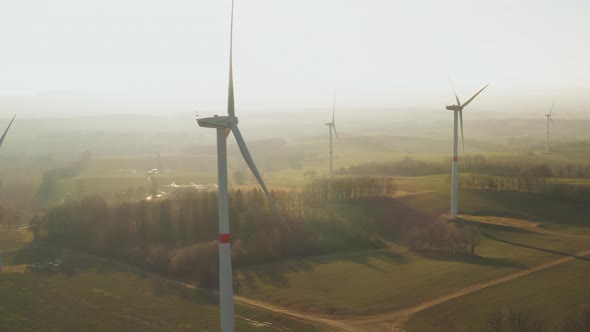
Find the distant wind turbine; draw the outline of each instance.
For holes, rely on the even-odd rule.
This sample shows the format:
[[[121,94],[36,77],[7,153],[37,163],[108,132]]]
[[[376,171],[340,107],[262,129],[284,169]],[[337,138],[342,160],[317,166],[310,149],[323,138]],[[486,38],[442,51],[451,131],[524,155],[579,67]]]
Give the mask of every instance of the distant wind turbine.
[[[332,121],[324,124],[329,127],[329,176],[331,180],[334,178],[333,161],[333,146],[332,148],[333,142],[332,133],[333,131],[339,141],[339,137],[336,130],[335,121],[335,112],[336,96],[334,96],[333,110],[333,114]]]
[[[463,109],[475,99],[488,85],[486,85],[474,95],[464,103],[462,105],[451,82],[451,86],[456,99],[457,104],[455,105],[446,106],[447,111],[448,110],[454,111],[454,134],[452,170],[451,197],[451,218],[457,218],[458,192],[458,184],[459,180],[458,165],[458,121],[460,122],[461,136],[463,152],[465,156],[465,151],[463,131],[463,118],[462,113]]]
[[[547,120],[547,124],[546,129],[547,127],[546,136],[546,149],[545,149],[547,153],[551,152],[550,143],[550,128],[549,121],[554,127],[555,125],[552,119],[552,113],[556,97],[554,97],[550,110],[551,111],[547,114],[545,114],[545,116]]]
[[[278,214],[278,209],[254,162],[238,127],[238,119],[235,115],[234,100],[233,75],[232,53],[233,43],[233,12],[234,4],[232,0],[231,19],[229,73],[227,116],[216,116],[196,119],[200,127],[215,128],[217,132],[218,185],[219,237],[220,310],[221,314],[221,332],[234,332],[234,316],[232,272],[230,238],[228,202],[227,148],[226,140],[229,133],[232,131],[244,159],[268,198],[274,211]]]

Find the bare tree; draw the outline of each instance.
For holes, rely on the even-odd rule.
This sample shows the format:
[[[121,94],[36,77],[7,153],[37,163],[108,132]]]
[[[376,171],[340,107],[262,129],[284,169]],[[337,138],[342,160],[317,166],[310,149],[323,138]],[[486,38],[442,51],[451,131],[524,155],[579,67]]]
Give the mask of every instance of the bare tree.
[[[485,327],[483,328],[484,332],[504,332],[503,327],[506,319],[505,318],[504,310],[500,307],[499,307],[488,320]]]
[[[509,324],[511,332],[528,332],[529,323],[530,317],[527,311],[513,311],[511,310],[509,314]]]

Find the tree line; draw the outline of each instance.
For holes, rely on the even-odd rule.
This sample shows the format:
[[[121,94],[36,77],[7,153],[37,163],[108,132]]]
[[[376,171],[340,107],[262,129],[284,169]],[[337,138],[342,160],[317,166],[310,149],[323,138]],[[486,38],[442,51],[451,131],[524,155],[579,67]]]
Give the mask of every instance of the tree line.
[[[557,182],[555,178],[555,174],[553,170],[556,167],[546,164],[498,164],[493,167],[482,166],[476,163],[474,167],[467,173],[460,174],[460,189],[465,190],[483,190],[540,193],[550,195],[562,199],[578,201],[590,201],[590,187]]]
[[[116,258],[154,271],[179,277],[196,278],[205,286],[213,287],[217,286],[217,257],[218,221],[217,191],[197,191],[185,189],[175,191],[167,199],[137,201],[120,197],[116,200],[108,200],[99,196],[90,196],[75,200],[69,200],[60,205],[49,208],[45,215],[34,218],[31,222],[36,240],[104,256]],[[287,257],[301,257],[343,250],[352,250],[371,247],[379,245],[363,225],[365,219],[335,217],[335,210],[330,206],[345,201],[355,201],[376,197],[389,197],[395,188],[391,179],[356,177],[314,181],[300,191],[279,190],[271,192],[286,223],[282,224],[262,191],[257,189],[231,191],[229,200],[232,255],[237,266],[264,262]]]
[[[429,162],[416,160],[408,156],[399,161],[371,161],[357,164],[342,168],[336,170],[336,174],[345,175],[359,175],[406,176],[423,176],[449,173],[450,169],[450,163],[447,164],[439,162]]]
[[[461,228],[454,223],[447,222],[446,220],[439,219],[434,222],[419,228],[412,229],[408,234],[408,242],[412,250],[417,251],[425,251],[434,252],[440,254],[454,254],[461,253],[467,255],[475,255],[475,248],[480,244],[481,233],[479,229],[476,225],[463,225]]]
[[[517,310],[506,307],[499,306],[492,311],[486,320],[482,322],[479,328],[475,330],[460,327],[456,322],[450,321],[443,321],[439,323],[439,331],[452,332],[483,331],[481,332],[586,332],[590,331],[590,307],[587,305],[582,305],[576,310],[565,316],[567,317],[553,323],[549,323],[534,315],[530,311],[524,310]]]
[[[485,190],[506,191],[529,192],[538,192],[543,191],[544,187],[555,183],[547,174],[534,169],[526,169],[512,173],[513,174],[503,176],[472,172],[470,173],[460,175],[460,189],[471,190]]]
[[[568,317],[555,324],[550,325],[525,310],[515,310],[500,307],[496,309],[482,326],[481,331],[488,332],[547,332],[551,331],[558,332],[585,332],[590,331],[590,309],[586,306],[580,306],[578,310],[568,315]],[[455,328],[452,324],[448,328],[449,331],[462,331],[462,329]]]
[[[527,177],[538,178],[542,177],[549,178],[553,177],[570,178],[590,178],[590,163],[558,162],[554,161],[540,162],[521,160],[499,159],[491,160],[482,155],[467,155],[461,161],[465,166],[465,173],[474,173],[502,177]],[[447,158],[439,162],[433,162],[418,160],[406,155],[401,161],[371,161],[357,164],[336,170],[336,174],[347,175],[371,175],[394,176],[424,176],[450,173],[451,159]]]

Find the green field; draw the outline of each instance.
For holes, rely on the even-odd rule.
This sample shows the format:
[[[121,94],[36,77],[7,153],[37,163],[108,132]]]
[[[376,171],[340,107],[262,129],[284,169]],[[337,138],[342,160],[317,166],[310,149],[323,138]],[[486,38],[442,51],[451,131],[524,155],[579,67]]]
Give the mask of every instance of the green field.
[[[268,140],[251,141],[250,148],[252,154],[266,181],[271,188],[300,188],[307,182],[304,171],[313,170],[319,176],[326,176],[328,172],[327,136],[325,137],[303,137],[276,145],[270,145],[273,149],[269,149]],[[369,161],[391,161],[400,160],[408,156],[417,160],[439,163],[448,160],[451,147],[450,142],[439,137],[379,135],[342,136],[342,141],[334,146],[334,165],[335,169]],[[147,155],[98,155],[92,158],[87,168],[75,177],[58,180],[57,194],[62,197],[69,195],[105,194],[122,191],[134,187],[147,185],[145,171],[158,166],[155,155]],[[200,146],[194,154],[162,154],[161,158],[164,171],[157,176],[160,185],[167,185],[174,181],[178,184],[187,184],[191,182],[202,184],[216,183],[215,158],[215,146]],[[590,150],[562,148],[554,154],[542,154],[525,151],[516,152],[504,149],[500,146],[488,142],[475,140],[470,143],[474,152],[484,154],[488,160],[500,160],[509,162],[552,163],[567,161],[584,162],[590,157]],[[398,178],[400,191],[414,189],[436,191],[448,195],[451,166],[449,162],[449,174],[411,178]],[[230,173],[241,168],[247,175],[247,182],[254,184],[255,180],[249,176],[249,172],[236,147],[231,143],[228,151],[230,180],[230,186],[233,181]],[[586,185],[590,183],[588,179],[557,179],[559,182]],[[38,169],[36,178],[40,179],[43,171]],[[163,187],[163,191],[171,191]]]
[[[0,251],[4,250],[8,250],[17,249],[27,245],[32,241],[32,233],[28,231],[13,231],[9,232],[0,232]]]
[[[475,257],[424,255],[411,252],[399,244],[387,250],[337,254],[306,259],[296,259],[238,269],[236,275],[238,294],[247,297],[314,314],[347,317],[382,313],[402,309],[465,287],[513,273],[590,247],[589,240],[556,237],[493,227],[483,227],[483,236]],[[481,191],[460,191],[460,213],[479,215],[506,216],[540,222],[542,228],[571,234],[590,234],[590,226],[586,207],[574,202],[556,200],[541,194]],[[395,201],[409,213],[405,218],[413,218],[412,211],[431,216],[444,215],[449,210],[450,194],[450,175],[444,174],[419,177],[396,177],[397,189],[403,192],[425,192],[419,194],[400,197]],[[302,170],[315,168],[320,175],[328,162],[318,150],[317,159],[306,160],[303,169],[284,169],[264,174],[271,187],[299,188],[306,182]],[[73,190],[83,181],[102,192],[120,186],[140,185],[144,179],[140,174],[127,179],[122,174],[109,180],[107,173],[93,178],[95,170],[65,181],[61,184]],[[161,175],[162,182],[215,181],[215,173],[202,173],[198,179],[185,170],[175,170]],[[501,158],[520,158],[521,154],[497,154]],[[423,155],[424,160],[440,160],[441,155]],[[585,181],[562,179],[561,182],[585,184]],[[404,153],[392,153],[394,159],[403,159]],[[353,161],[341,157],[342,167]],[[339,213],[353,213],[344,208]],[[547,158],[533,155],[529,158]],[[374,155],[378,159],[386,157]]]
[[[385,243],[386,249],[339,253],[302,259],[292,259],[235,269],[236,293],[245,297],[324,317],[349,318],[397,311],[470,286],[514,273],[590,248],[590,240],[537,234],[503,227],[481,226],[482,236],[476,257],[411,252],[403,243]],[[59,258],[62,253],[21,251],[3,254],[6,270],[0,273],[0,325],[11,331],[30,330],[99,331],[218,331],[218,310],[215,297],[203,292],[187,290],[104,263],[67,255],[59,271],[26,272],[26,265]],[[416,315],[409,322],[409,331],[440,331],[447,322],[453,321],[469,330],[477,330],[497,305],[509,305],[511,309],[524,309],[551,322],[561,319],[581,304],[588,303],[588,287],[583,282],[590,266],[588,261],[575,261],[521,278],[438,305]],[[542,229],[573,234],[590,234],[590,208],[584,203],[555,199],[547,195],[521,192],[460,191],[459,213],[483,216],[505,216],[537,222]],[[354,222],[368,216],[387,222],[412,222],[448,214],[450,202],[450,174],[415,177],[395,177],[399,197],[389,200],[391,206],[338,203],[335,210],[341,221]],[[79,175],[57,180],[55,203],[74,197],[92,194],[109,194],[147,185],[145,171],[158,166],[154,155],[114,156],[97,154]],[[301,189],[309,180],[303,172],[314,169],[318,177],[326,176],[328,164],[327,135],[302,138],[285,143],[284,149],[269,149],[261,142],[251,141],[252,154],[270,188]],[[335,169],[363,162],[399,160],[407,156],[420,160],[438,163],[449,158],[450,141],[436,136],[420,137],[386,135],[354,136],[344,134],[340,143],[334,145]],[[216,182],[214,146],[198,146],[195,151],[162,155],[163,170],[157,177],[161,191],[173,191],[167,185],[174,181],[178,184],[211,184]],[[590,150],[561,147],[552,154],[510,150],[489,141],[475,139],[469,142],[468,150],[483,154],[489,159],[529,163],[586,162],[590,156]],[[236,307],[238,330],[255,330],[268,331],[288,328],[294,331],[318,331],[326,329],[241,305]],[[231,173],[241,168],[247,175],[244,187],[258,186],[230,140],[229,157],[230,186],[236,187]],[[0,250],[19,248],[31,241],[30,232],[0,233]],[[555,179],[556,182],[588,187],[590,179]],[[40,184],[44,165],[39,163],[32,178]],[[255,322],[270,322],[276,326],[263,326]],[[295,156],[292,165],[287,159]]]
[[[401,246],[380,251],[333,255],[302,260],[286,261],[237,270],[239,293],[244,296],[267,301],[303,311],[342,316],[375,314],[405,308],[421,302],[471,285],[535,266],[544,262],[590,247],[588,239],[570,239],[517,231],[484,228],[483,233],[491,237],[483,236],[477,251],[478,257],[450,256],[429,254],[423,255],[411,252]]]
[[[408,323],[407,330],[411,332],[422,332],[449,331],[450,326],[460,327],[456,331],[476,331],[482,328],[499,306],[516,311],[528,311],[533,318],[543,320],[547,327],[554,327],[561,321],[578,313],[580,306],[590,304],[590,285],[587,281],[587,277],[590,272],[590,260],[576,260],[542,271],[538,272],[455,299],[435,306],[413,316]]]
[[[70,254],[63,255],[60,250],[36,249],[10,253],[5,258],[5,271],[0,273],[0,330],[7,331],[219,331],[217,297],[201,291],[185,289],[175,285],[126,271],[120,267]],[[275,331],[289,329],[296,331],[324,331],[324,328],[286,318],[278,315],[238,305],[236,309],[236,328],[240,331]],[[27,271],[27,264],[37,265],[61,258],[62,262],[58,269],[46,269],[35,271]]]

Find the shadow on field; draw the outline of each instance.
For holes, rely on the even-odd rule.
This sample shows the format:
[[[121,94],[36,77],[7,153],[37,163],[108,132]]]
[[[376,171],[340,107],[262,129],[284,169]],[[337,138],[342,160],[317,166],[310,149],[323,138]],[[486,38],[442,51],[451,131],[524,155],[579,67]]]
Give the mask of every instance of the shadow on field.
[[[257,289],[256,281],[260,280],[264,283],[277,288],[283,288],[288,287],[288,279],[286,278],[286,274],[291,273],[311,271],[313,268],[311,263],[302,260],[297,261],[290,261],[286,263],[278,263],[270,265],[264,265],[263,267],[250,270],[241,270],[242,279],[237,279],[234,283],[238,291],[242,285],[251,289]]]
[[[400,253],[384,250],[378,251],[370,251],[355,253],[350,253],[338,255],[330,255],[311,258],[310,261],[320,264],[326,264],[339,261],[346,262],[350,262],[364,266],[377,271],[384,272],[383,269],[372,263],[372,261],[377,260],[400,264],[404,264],[409,262],[408,257]]]
[[[386,240],[393,241],[401,240],[408,231],[414,228],[426,225],[434,221],[440,213],[438,205],[439,198],[437,194],[433,193],[426,193],[424,194],[414,195],[397,198],[370,198],[358,201],[346,203],[352,208],[356,209],[359,216],[367,216],[377,221],[377,227],[373,231],[378,233],[380,237]],[[431,209],[424,209],[425,206],[433,208]]]
[[[219,295],[215,292],[197,288],[191,289],[178,284],[173,283],[159,280],[155,282],[153,289],[153,293],[156,295],[161,297],[176,296],[184,300],[200,304],[219,304]]]
[[[588,219],[588,215],[590,215],[590,205],[585,202],[562,198],[540,193],[514,192],[505,192],[482,190],[473,190],[464,192],[469,194],[465,195],[466,199],[463,206],[464,211],[469,214],[485,216],[496,216],[516,218],[561,224],[567,224],[585,226],[590,226]],[[494,202],[489,206],[498,206],[498,208],[491,209],[485,202]]]
[[[380,266],[379,261],[401,264],[407,264],[410,260],[406,254],[385,249],[386,245],[359,250],[340,251],[319,256],[314,256],[297,259],[290,259],[281,262],[265,263],[240,269],[241,277],[237,282],[236,288],[245,287],[256,290],[258,281],[271,286],[279,288],[289,287],[289,279],[287,275],[292,273],[313,271],[318,265],[342,262],[354,263],[379,272],[385,272]],[[363,216],[368,216],[377,223],[370,233],[378,236],[386,241],[398,242],[412,228],[429,223],[436,218],[438,214],[424,212],[408,204],[405,200],[397,198],[369,198],[347,203],[346,208],[339,208],[337,214],[352,222],[359,222]],[[339,248],[360,248],[356,243],[346,243]]]
[[[475,256],[460,254],[453,255],[445,254],[440,254],[429,252],[414,252],[415,254],[424,258],[440,261],[457,262],[479,265],[489,266],[493,267],[504,268],[527,269],[528,267],[524,264],[512,261],[512,260],[504,258],[494,258],[479,256],[475,255]]]
[[[526,248],[545,252],[563,256],[567,256],[576,258],[582,260],[586,261],[590,261],[590,258],[575,255],[570,253],[539,247],[528,245],[507,240],[502,239],[488,233],[484,232],[482,235],[492,240],[512,245]]]
[[[27,265],[26,273],[42,276],[62,276],[69,279],[81,276],[94,274],[98,275],[111,276],[114,283],[127,278],[124,273],[150,281],[150,286],[154,295],[161,297],[175,296],[188,301],[200,304],[218,304],[218,295],[214,292],[196,288],[188,288],[176,282],[155,276],[137,269],[127,267],[122,263],[114,263],[76,253],[70,253],[65,250],[35,246],[31,246],[2,254],[4,266]],[[55,265],[55,261],[60,263]]]
[[[106,274],[120,272],[126,270],[118,266],[102,262],[100,260],[81,256],[69,253],[66,249],[51,248],[35,245],[29,246],[3,255],[4,261],[4,265],[28,265],[28,272],[48,274],[60,274],[69,278],[73,277],[80,273],[90,270],[94,273],[101,274]]]
[[[28,246],[14,251],[8,252],[3,254],[3,265],[12,265],[35,264],[42,264],[55,259],[59,258],[62,254],[61,250],[55,249],[45,249],[37,248],[32,246]]]
[[[539,234],[528,230],[507,225],[503,225],[489,224],[468,219],[462,218],[457,218],[454,222],[456,225],[462,227],[468,225],[472,225],[477,226],[480,230],[498,231],[515,233],[528,234]]]
[[[334,263],[339,262],[348,262],[361,265],[380,272],[386,272],[373,262],[378,260],[400,264],[404,264],[409,262],[409,258],[403,254],[385,250],[374,251],[352,252],[313,257],[303,260],[293,260],[286,262],[281,262],[272,264],[264,264],[255,269],[245,269],[240,271],[241,278],[237,279],[234,284],[237,290],[241,287],[246,287],[253,290],[258,289],[257,282],[261,282],[276,288],[284,288],[289,287],[289,281],[286,274],[301,272],[308,272],[313,270],[317,265]]]

